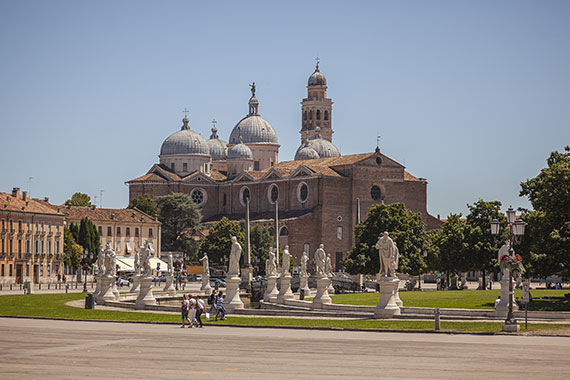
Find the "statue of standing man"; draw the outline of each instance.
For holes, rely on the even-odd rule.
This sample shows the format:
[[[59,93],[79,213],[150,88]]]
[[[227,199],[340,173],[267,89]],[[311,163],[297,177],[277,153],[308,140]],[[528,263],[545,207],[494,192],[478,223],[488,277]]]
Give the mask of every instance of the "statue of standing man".
[[[302,256],[301,259],[301,276],[307,276],[307,262],[310,260],[306,251],[304,251]]]
[[[281,272],[284,276],[285,275],[289,274],[290,260],[291,256],[289,252],[288,245],[286,245],[283,251],[282,260],[282,265]]]
[[[241,255],[242,249],[241,245],[237,241],[236,236],[232,236],[231,239],[232,245],[230,255],[228,270],[228,274],[231,278],[231,276],[239,276],[240,273],[239,268],[239,262]]]
[[[398,266],[399,258],[399,252],[397,247],[393,240],[389,236],[388,232],[384,232],[383,236],[379,238],[377,242],[376,247],[379,251],[380,265],[380,273],[379,271],[381,277],[394,277]]]
[[[320,244],[318,249],[315,252],[314,258],[316,266],[317,274],[321,277],[325,277],[326,275],[326,254],[324,250],[324,245]]]
[[[207,254],[208,253],[204,253],[204,255],[202,259],[199,260],[202,261],[203,265],[203,274],[208,274],[209,276],[209,260]]]

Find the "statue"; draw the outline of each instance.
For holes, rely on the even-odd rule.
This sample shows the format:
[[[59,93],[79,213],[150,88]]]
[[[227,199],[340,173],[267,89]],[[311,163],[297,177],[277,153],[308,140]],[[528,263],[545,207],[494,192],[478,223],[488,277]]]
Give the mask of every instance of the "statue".
[[[169,275],[173,275],[174,271],[173,256],[171,252],[168,257],[168,265],[167,272]]]
[[[314,259],[316,264],[317,274],[321,276],[322,277],[326,276],[326,268],[325,270],[326,262],[326,254],[324,250],[324,245],[320,244],[319,248],[315,251]]]
[[[135,251],[134,259],[134,263],[135,275],[140,275],[141,268],[140,261],[140,255],[138,250]]]
[[[301,259],[301,276],[306,276],[308,275],[307,270],[307,263],[309,260],[309,258],[306,251],[304,251],[302,256]]]
[[[147,242],[145,247],[142,248],[142,252],[140,260],[140,265],[142,269],[142,275],[145,276],[151,276],[152,274],[152,270],[150,264],[151,251],[149,247],[150,242]]]
[[[97,258],[98,275],[102,277],[105,273],[105,260],[106,260],[105,256],[105,252],[103,248],[101,247],[99,254]]]
[[[289,252],[288,245],[286,245],[283,251],[282,260],[282,266],[281,271],[282,275],[286,275],[289,274],[290,260],[291,256]]]
[[[379,273],[381,277],[394,277],[397,267],[398,269],[399,256],[399,252],[397,247],[393,240],[389,236],[388,232],[384,232],[383,236],[379,238],[377,242],[376,247],[379,251],[380,265],[380,271]]]
[[[255,82],[251,83],[253,84],[250,84],[251,89],[252,97],[255,96],[256,88]]]
[[[105,265],[104,263],[105,270],[105,274],[109,276],[113,276],[116,275],[116,254],[114,250],[112,248],[112,244],[109,240],[106,244],[106,248],[104,252],[105,254]]]
[[[266,262],[266,276],[275,276],[277,273],[276,266],[276,257],[275,253],[271,250],[270,249],[269,256],[269,257]]]
[[[330,254],[327,254],[326,258],[325,267],[325,274],[330,277],[331,275],[332,277],[332,264],[330,256]]]
[[[507,240],[501,247],[498,252],[498,262],[501,263],[501,257],[507,255],[505,256],[510,256],[510,240]],[[501,270],[503,278],[503,280],[508,279],[509,275],[509,270],[508,268],[504,268],[504,270]]]
[[[239,276],[240,273],[239,268],[239,262],[242,250],[241,245],[237,242],[237,238],[233,235],[231,239],[232,245],[230,255],[228,270],[228,273],[231,277],[232,275]]]
[[[199,260],[202,261],[203,265],[203,274],[208,274],[209,276],[209,260],[207,254],[208,253],[204,253],[204,255],[202,259]]]

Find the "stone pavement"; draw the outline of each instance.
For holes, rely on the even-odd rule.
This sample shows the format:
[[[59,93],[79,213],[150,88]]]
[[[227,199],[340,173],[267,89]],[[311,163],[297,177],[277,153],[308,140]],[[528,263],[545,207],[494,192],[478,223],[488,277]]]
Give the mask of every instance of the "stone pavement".
[[[553,337],[448,335],[443,334],[388,333],[239,328],[208,326],[202,329],[181,329],[177,326],[125,323],[79,322],[0,318],[0,373],[3,379],[75,379],[79,378],[148,379],[311,379],[503,379],[570,379],[570,339]]]

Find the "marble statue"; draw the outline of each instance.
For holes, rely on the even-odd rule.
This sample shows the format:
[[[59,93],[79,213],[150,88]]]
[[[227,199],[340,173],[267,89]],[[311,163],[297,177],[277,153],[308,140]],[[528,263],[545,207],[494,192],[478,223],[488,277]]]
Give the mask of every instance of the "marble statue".
[[[276,257],[275,253],[271,250],[270,249],[269,256],[269,257],[266,262],[266,276],[274,276],[277,274],[276,265]]]
[[[282,265],[281,272],[284,276],[290,273],[289,271],[290,265],[290,260],[291,256],[289,252],[288,245],[286,245],[283,251],[282,260]]]
[[[301,259],[301,276],[307,276],[308,272],[307,271],[307,262],[310,260],[306,251],[304,251],[302,256]]]
[[[174,271],[173,256],[171,252],[168,257],[168,263],[167,272],[169,275],[173,275]]]
[[[231,275],[239,276],[239,262],[242,250],[241,245],[237,242],[237,238],[233,235],[231,239],[232,245],[230,255],[228,270],[228,274]]]
[[[399,252],[397,247],[393,240],[389,236],[388,232],[384,232],[383,236],[379,238],[377,242],[376,247],[379,251],[380,265],[380,271],[379,273],[381,277],[394,277],[398,267],[399,259]]]
[[[330,256],[330,254],[327,254],[326,258],[325,267],[325,274],[330,277],[331,275],[332,277],[332,264]]]
[[[142,252],[140,260],[140,265],[142,269],[142,275],[145,276],[151,276],[152,274],[152,269],[150,265],[150,263],[151,251],[149,247],[149,243],[147,242],[146,246],[142,248],[141,252]]]
[[[105,256],[105,252],[103,248],[101,247],[99,254],[97,258],[98,275],[101,276],[105,274],[105,263],[106,259]]]
[[[109,240],[106,245],[105,254],[105,274],[110,276],[114,276],[116,273],[116,254],[114,250],[112,248],[112,244]]]
[[[135,273],[136,275],[140,275],[141,268],[140,261],[140,254],[138,250],[135,251],[134,260],[134,267]]]
[[[207,254],[208,253],[204,253],[204,257],[199,260],[202,261],[203,267],[203,273],[205,274],[209,274],[209,260]]]
[[[319,248],[315,251],[314,258],[316,266],[317,274],[321,276],[326,276],[326,254],[324,250],[324,245],[320,244]]]

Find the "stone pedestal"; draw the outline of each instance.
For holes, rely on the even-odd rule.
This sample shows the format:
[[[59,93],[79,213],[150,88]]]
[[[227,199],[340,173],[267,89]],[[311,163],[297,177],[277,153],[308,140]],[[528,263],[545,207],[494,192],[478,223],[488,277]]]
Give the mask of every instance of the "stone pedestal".
[[[502,331],[505,332],[519,332],[520,330],[520,325],[516,324],[503,324],[502,327]]]
[[[264,294],[264,301],[267,302],[275,302],[277,298],[278,292],[276,284],[277,280],[277,276],[268,276],[267,279],[267,288]]]
[[[294,298],[294,294],[292,293],[291,286],[291,277],[290,273],[285,275],[281,275],[280,280],[280,285],[281,287],[277,296],[277,303],[285,303],[285,300]]]
[[[500,281],[501,291],[501,296],[500,301],[497,306],[495,311],[495,315],[500,318],[506,318],[508,313],[509,303],[509,280],[508,274],[507,276],[503,276],[504,280]],[[513,294],[511,295],[513,302],[513,312],[518,310],[518,306],[514,300],[514,285],[513,288]]]
[[[322,307],[323,304],[331,304],[332,302],[328,292],[328,288],[330,284],[330,279],[327,277],[317,278],[317,292],[314,298],[313,297],[313,302],[312,307],[317,309]]]
[[[139,294],[136,301],[135,308],[138,309],[144,309],[145,305],[151,305],[156,304],[156,300],[153,295],[152,286],[152,277],[140,277],[140,287]]]
[[[396,288],[394,297],[395,299],[395,304],[396,302],[397,306],[402,307],[403,305],[403,303],[399,296],[399,289],[398,291],[399,286],[399,282],[398,281],[398,286]]]
[[[244,305],[240,298],[240,294],[239,293],[240,289],[241,277],[236,276],[226,279],[226,293],[223,304],[229,314],[230,313],[237,309],[243,309]]]
[[[209,279],[209,274],[207,273],[203,273],[202,276],[202,282],[200,290],[203,291],[208,297],[212,292],[212,290]]]
[[[97,298],[101,291],[101,276],[96,276],[96,287],[94,292],[93,293],[93,297],[94,295],[95,299]]]
[[[112,277],[103,276],[99,278],[101,283],[100,291],[98,295],[97,295],[95,299],[98,304],[102,304],[106,301],[113,301],[116,299],[113,293],[114,278]]]
[[[400,315],[400,307],[396,304],[395,295],[397,291],[399,283],[399,279],[389,277],[379,278],[378,283],[380,291],[379,303],[376,307],[374,314],[375,318],[390,318],[397,315]]]
[[[241,288],[249,290],[251,289],[251,284],[253,277],[253,267],[251,266],[248,266],[241,268],[241,278],[242,282],[240,286]]]
[[[133,276],[133,282],[130,291],[131,293],[138,292],[140,288],[140,275],[137,275]]]
[[[300,288],[299,286],[300,292],[302,289],[304,293],[304,297],[307,298],[312,296],[311,290],[309,287],[308,282],[308,278],[310,278],[306,275],[302,275],[301,277],[300,275]]]
[[[164,289],[163,287],[163,292],[167,293],[171,296],[175,296],[176,295],[176,291],[173,282],[174,282],[174,278],[173,275],[166,275],[166,281]]]

